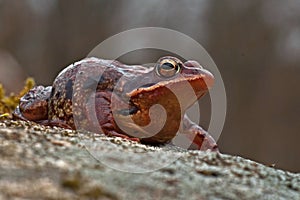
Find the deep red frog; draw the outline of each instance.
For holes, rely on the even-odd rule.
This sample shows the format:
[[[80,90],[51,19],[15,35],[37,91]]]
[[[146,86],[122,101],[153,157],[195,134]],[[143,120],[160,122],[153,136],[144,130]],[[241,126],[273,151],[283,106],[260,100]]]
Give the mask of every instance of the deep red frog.
[[[46,125],[58,126],[71,129],[83,129],[95,132],[101,132],[113,136],[119,136],[151,144],[160,144],[170,142],[178,133],[189,139],[197,149],[218,151],[217,144],[209,134],[198,125],[190,121],[184,112],[198,99],[204,95],[213,84],[214,78],[212,74],[201,67],[199,63],[195,61],[182,62],[173,56],[161,57],[153,67],[146,67],[139,65],[126,65],[116,61],[93,58],[86,58],[67,67],[57,76],[52,86],[45,87],[41,86],[35,87],[22,97],[19,105],[13,114],[15,118],[33,121]],[[157,104],[162,106],[165,118],[159,114],[161,108],[153,109]]]

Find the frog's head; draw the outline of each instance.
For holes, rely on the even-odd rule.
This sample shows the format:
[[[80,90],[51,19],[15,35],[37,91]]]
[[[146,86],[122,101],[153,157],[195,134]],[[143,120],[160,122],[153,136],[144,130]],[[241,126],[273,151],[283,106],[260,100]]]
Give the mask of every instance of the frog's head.
[[[170,104],[180,101],[180,105],[182,106],[181,110],[185,110],[192,105],[195,101],[201,97],[213,86],[214,78],[210,72],[206,70],[196,61],[186,61],[184,63],[176,57],[166,56],[159,59],[153,68],[149,73],[143,74],[130,81],[131,85],[130,90],[127,89],[126,95],[130,97],[131,101],[139,110],[143,108],[146,109],[155,104],[158,104],[166,101]],[[176,97],[174,99],[174,93]],[[178,110],[176,109],[171,111]]]
[[[123,117],[128,119],[126,120],[122,119],[125,127],[130,127],[130,130],[136,130],[143,133],[145,137],[153,134],[141,129],[151,124],[152,127],[161,127],[159,133],[144,140],[149,142],[156,141],[165,142],[173,138],[179,128],[181,120],[184,114],[185,110],[189,107],[209,90],[213,86],[214,78],[210,72],[202,68],[198,62],[192,61],[183,62],[177,58],[168,56],[159,59],[153,68],[153,70],[147,73],[138,76],[128,83],[125,87],[126,95],[130,100],[130,110],[127,112],[123,112]],[[163,107],[166,118],[162,127],[162,116],[159,110],[152,112],[151,109],[155,105],[159,105]]]

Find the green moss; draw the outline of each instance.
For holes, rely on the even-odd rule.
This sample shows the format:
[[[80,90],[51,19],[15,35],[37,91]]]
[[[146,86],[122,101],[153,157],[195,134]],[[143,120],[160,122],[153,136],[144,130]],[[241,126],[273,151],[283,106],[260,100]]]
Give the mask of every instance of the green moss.
[[[5,118],[11,116],[12,111],[16,108],[19,103],[21,97],[27,93],[30,89],[34,87],[35,83],[34,79],[32,78],[27,78],[26,82],[25,80],[25,85],[23,89],[17,95],[13,93],[9,94],[11,95],[6,96],[6,93],[4,88],[2,84],[0,84],[0,119],[3,118]]]

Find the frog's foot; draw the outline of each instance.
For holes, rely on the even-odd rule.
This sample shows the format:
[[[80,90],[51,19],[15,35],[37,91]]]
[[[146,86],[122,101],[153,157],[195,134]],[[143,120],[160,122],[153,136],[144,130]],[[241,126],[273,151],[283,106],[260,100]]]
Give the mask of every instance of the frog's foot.
[[[69,125],[65,122],[61,120],[39,120],[41,121],[36,121],[36,123],[46,126],[54,127],[52,126],[54,126],[67,129],[70,129],[74,130],[74,128]]]
[[[49,126],[53,127],[54,126],[63,128],[68,129],[74,129],[71,126],[64,122],[60,120],[50,120],[46,119],[44,120],[40,120],[34,121],[35,123],[40,124],[45,126]],[[14,111],[12,114],[13,115],[13,119],[17,120],[17,119],[25,121],[32,121],[27,118],[23,116],[20,110],[19,105]]]
[[[198,125],[189,120],[185,115],[185,117],[183,121],[183,129],[181,132],[186,138],[192,142],[192,143],[189,148],[189,149],[206,150],[217,151],[218,153],[218,147],[215,141],[212,136],[211,136],[203,129]]]
[[[139,138],[131,137],[125,134],[121,133],[117,131],[118,129],[113,122],[109,122],[111,123],[106,123],[101,125],[101,129],[103,129],[99,132],[101,132],[108,136],[119,137],[132,141],[140,142],[140,139]]]
[[[218,147],[214,139],[205,131],[200,127],[199,126],[197,127],[193,127],[191,131],[190,129],[191,132],[187,133],[185,133],[185,135],[192,143],[189,149],[205,150],[218,151]]]

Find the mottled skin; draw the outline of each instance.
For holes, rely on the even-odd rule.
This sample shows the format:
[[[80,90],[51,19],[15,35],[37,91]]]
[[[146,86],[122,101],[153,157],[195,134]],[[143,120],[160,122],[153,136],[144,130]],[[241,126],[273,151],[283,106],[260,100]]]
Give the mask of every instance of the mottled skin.
[[[46,125],[58,126],[71,129],[82,129],[114,136],[118,136],[151,144],[158,144],[170,142],[177,134],[181,134],[192,142],[191,148],[206,150],[218,150],[216,143],[210,135],[198,125],[190,121],[184,113],[186,109],[207,92],[214,82],[213,74],[202,68],[196,61],[188,61],[184,63],[174,57],[167,56],[159,59],[154,67],[146,67],[138,65],[130,66],[116,61],[93,58],[86,58],[69,66],[58,75],[51,87],[36,86],[21,98],[20,104],[13,114],[15,118],[34,121]],[[160,105],[164,108],[165,121],[162,121],[164,115],[152,105]]]

